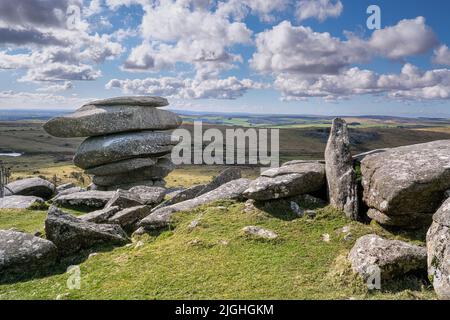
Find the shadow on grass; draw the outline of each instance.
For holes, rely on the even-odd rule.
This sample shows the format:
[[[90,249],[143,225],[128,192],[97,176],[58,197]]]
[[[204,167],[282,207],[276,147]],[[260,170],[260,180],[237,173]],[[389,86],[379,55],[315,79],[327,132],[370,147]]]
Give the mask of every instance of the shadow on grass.
[[[67,268],[74,265],[78,265],[82,263],[87,260],[90,254],[94,252],[107,252],[112,250],[118,246],[100,244],[89,249],[81,251],[75,255],[65,256],[59,257],[57,263],[46,270],[39,271],[26,273],[19,273],[16,271],[8,270],[2,272],[6,273],[0,275],[0,285],[11,284],[49,277],[50,276],[63,274],[67,272]]]
[[[427,277],[425,269],[422,271],[418,271],[409,273],[401,277],[402,278],[398,277],[391,280],[382,282],[381,285],[381,292],[386,293],[397,293],[405,291],[410,291],[413,296],[413,292],[419,292],[426,288],[431,288],[431,285]]]

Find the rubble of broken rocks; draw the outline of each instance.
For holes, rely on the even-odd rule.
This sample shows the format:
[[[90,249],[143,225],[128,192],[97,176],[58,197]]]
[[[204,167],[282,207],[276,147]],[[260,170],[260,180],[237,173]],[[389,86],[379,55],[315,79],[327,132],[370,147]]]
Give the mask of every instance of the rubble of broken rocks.
[[[72,255],[97,245],[123,245],[129,242],[132,235],[164,229],[171,225],[174,214],[219,200],[227,199],[245,202],[245,213],[257,209],[295,217],[315,218],[315,211],[304,209],[331,205],[352,220],[363,220],[368,216],[383,227],[404,230],[429,228],[426,241],[426,248],[402,241],[386,239],[374,234],[355,239],[355,244],[347,256],[352,270],[366,282],[377,269],[382,280],[397,278],[412,272],[428,273],[439,299],[450,299],[450,198],[450,140],[446,140],[389,149],[383,149],[352,156],[350,150],[349,135],[345,121],[341,119],[334,119],[324,160],[299,160],[287,162],[279,168],[268,169],[253,181],[241,177],[240,169],[232,167],[223,171],[209,183],[171,192],[153,179],[161,180],[173,167],[165,156],[176,143],[167,134],[154,131],[175,128],[181,123],[176,115],[156,109],[168,103],[162,98],[127,97],[91,103],[71,115],[55,119],[46,124],[46,130],[51,134],[62,137],[90,136],[80,147],[75,158],[75,163],[97,178],[93,180],[106,187],[89,190],[70,184],[56,186],[40,178],[35,178],[14,182],[7,186],[8,196],[0,200],[0,208],[24,208],[48,201],[52,204],[45,223],[46,240],[35,236],[10,230],[0,230],[0,251],[4,255],[0,262],[0,273],[31,271],[54,264],[58,256]],[[283,236],[257,226],[248,226],[241,230],[245,235],[269,240]],[[64,207],[83,207],[89,209],[87,214],[76,217],[64,211]],[[359,178],[356,166],[361,169]],[[24,247],[19,253],[17,247]]]

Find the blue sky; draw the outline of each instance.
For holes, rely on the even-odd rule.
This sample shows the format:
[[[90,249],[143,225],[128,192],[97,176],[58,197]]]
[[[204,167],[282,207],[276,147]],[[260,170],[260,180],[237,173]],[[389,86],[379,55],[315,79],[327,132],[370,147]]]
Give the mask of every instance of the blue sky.
[[[346,115],[386,115],[450,117],[450,38],[448,16],[450,2],[446,0],[405,0],[387,1],[343,0],[231,0],[221,1],[195,0],[34,0],[16,0],[0,2],[0,108],[8,109],[19,108],[74,109],[93,99],[124,95],[159,95],[168,97],[172,109],[233,112]],[[368,30],[366,23],[369,16],[366,12],[369,5],[378,5],[381,11],[381,30]]]

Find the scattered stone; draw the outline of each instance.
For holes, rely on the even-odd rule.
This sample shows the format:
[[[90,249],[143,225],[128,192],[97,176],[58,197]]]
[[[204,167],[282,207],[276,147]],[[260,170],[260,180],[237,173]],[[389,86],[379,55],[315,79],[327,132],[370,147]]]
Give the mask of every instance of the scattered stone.
[[[56,187],[56,193],[58,194],[63,191],[69,189],[76,187],[77,186],[73,183],[65,183],[67,184],[63,184]]]
[[[219,240],[218,243],[219,245],[226,246],[229,244],[229,241],[225,240]]]
[[[351,232],[347,233],[344,237],[344,241],[352,241],[353,239],[353,234]]]
[[[114,207],[118,206],[121,210],[127,208],[144,205],[143,204],[143,202],[139,195],[128,191],[120,189],[116,191],[114,195],[108,202],[105,206],[105,208]]]
[[[171,218],[176,212],[189,210],[194,208],[214,201],[228,199],[234,199],[239,200],[243,198],[243,193],[248,187],[251,181],[247,179],[239,179],[227,183],[218,188],[196,198],[165,207],[155,210],[147,217],[142,220],[139,225],[144,227],[147,229],[158,229],[167,227],[170,223]]]
[[[253,181],[248,189],[244,192],[244,196],[251,199],[260,200],[266,200],[284,198],[305,194],[319,190],[325,185],[325,170],[324,165],[316,162],[305,162],[268,170],[262,173],[260,177]]]
[[[37,206],[44,204],[44,200],[38,197],[32,196],[6,196],[8,197],[0,198],[0,209],[32,209],[36,207]]]
[[[195,196],[199,196],[215,189],[228,182],[242,178],[241,177],[241,170],[238,168],[232,167],[222,171],[215,177],[214,177],[212,181],[204,186],[204,188],[199,191]]]
[[[304,216],[305,212],[296,202],[292,201],[290,202],[290,206],[292,210],[297,216],[302,217]]]
[[[178,144],[179,140],[167,133],[148,131],[112,134],[107,136],[91,137],[85,140],[79,147],[75,155],[74,160],[75,165],[83,169],[87,169],[114,162],[139,157],[151,157],[164,155],[170,153],[174,145]]]
[[[147,233],[147,232],[143,227],[139,227],[139,228],[135,230],[132,236],[134,237],[135,236],[141,236]]]
[[[166,189],[161,187],[160,187],[137,186],[130,189],[129,192],[138,195],[143,203],[146,205],[151,205],[158,204],[162,202],[166,193]]]
[[[270,239],[270,240],[278,238],[278,234],[270,230],[255,226],[247,226],[242,229],[242,230],[246,235],[253,236],[259,238],[266,239]]]
[[[96,252],[92,253],[90,253],[88,257],[88,259],[90,259],[98,255],[98,253]]]
[[[248,199],[245,203],[244,211],[247,213],[254,212],[252,211],[256,210],[255,204],[255,200],[251,199]]]
[[[129,242],[128,237],[119,225],[111,224],[98,224],[82,220],[65,213],[56,207],[52,206],[49,211],[45,224],[46,237],[55,244],[61,255],[68,255],[73,254],[83,249],[87,249],[99,244],[118,245],[123,245]]]
[[[118,206],[111,206],[106,208],[88,213],[80,216],[78,218],[84,221],[95,223],[107,223],[108,219],[121,210]]]
[[[188,226],[189,231],[191,231],[196,228],[200,225],[200,220],[196,219],[196,220],[191,221],[189,225]]]
[[[427,234],[428,273],[430,279],[437,295],[441,299],[450,300],[450,199],[449,197],[439,209],[433,217],[433,222]]]
[[[305,214],[309,219],[313,219],[317,216],[317,212],[314,210],[307,210],[306,209]]]
[[[365,281],[374,276],[374,272],[380,270],[380,279],[385,280],[400,276],[412,271],[425,270],[426,268],[427,253],[425,248],[421,247],[397,240],[388,240],[374,234],[369,234],[358,239],[349,254],[348,258],[352,265],[353,271],[361,276]]]
[[[96,208],[103,208],[111,199],[115,194],[115,192],[107,191],[85,191],[87,192],[82,192],[65,195],[58,197],[54,200],[54,204],[61,206],[83,207]]]
[[[327,242],[327,243],[331,241],[330,235],[328,234],[323,234],[322,237],[322,241]]]
[[[87,190],[85,189],[80,187],[74,186],[76,187],[69,188],[61,191],[57,193],[57,195],[52,200],[52,201],[56,198],[60,196],[76,193],[80,192],[84,192]]]
[[[325,165],[330,205],[344,212],[348,218],[355,220],[359,219],[359,211],[358,188],[356,172],[353,168],[353,159],[351,155],[349,136],[346,121],[337,117],[333,122],[329,138],[325,152]]]
[[[383,153],[368,156],[361,162],[362,182],[364,189],[364,200],[370,209],[368,215],[381,224],[398,227],[417,228],[431,225],[432,217],[443,201],[445,192],[450,186],[450,140],[442,140],[428,143],[395,148],[389,150]]]
[[[154,208],[154,210],[161,209],[159,208],[165,207],[188,200],[195,198],[200,192],[200,191],[204,189],[206,185],[204,184],[200,184],[202,185],[196,185],[182,191],[181,191],[175,195],[171,198],[164,201]]]
[[[112,186],[102,187],[98,187],[109,191],[115,191],[119,189],[128,190],[134,187],[142,186],[149,187],[161,187],[161,188],[165,187],[166,183],[163,179],[155,179],[153,180],[141,180],[129,183],[121,184]]]
[[[117,224],[126,230],[133,229],[137,222],[138,222],[142,219],[147,216],[151,213],[151,208],[147,206],[137,206],[125,209],[118,212],[111,217],[107,220],[111,223]]]
[[[48,181],[38,177],[34,177],[15,181],[10,183],[5,186],[7,196],[10,195],[33,196],[45,199],[46,200],[51,198],[55,191],[55,185]]]
[[[123,105],[111,106],[107,106],[85,105],[73,113],[51,119],[44,126],[44,130],[53,136],[66,138],[99,136],[104,135],[122,132],[146,130],[168,130],[177,128],[182,122],[181,118],[173,112],[140,106],[127,106]]]
[[[135,249],[137,249],[143,246],[144,246],[144,242],[140,241],[137,241],[135,245]]]
[[[16,273],[20,274],[41,271],[46,271],[56,262],[57,254],[57,248],[52,242],[26,233],[9,230],[0,230],[0,274]]]

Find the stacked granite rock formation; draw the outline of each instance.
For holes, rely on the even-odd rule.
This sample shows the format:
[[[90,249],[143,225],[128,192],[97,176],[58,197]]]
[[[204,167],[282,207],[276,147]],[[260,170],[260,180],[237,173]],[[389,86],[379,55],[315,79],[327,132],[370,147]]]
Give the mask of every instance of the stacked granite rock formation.
[[[136,97],[122,97],[96,101],[86,104],[71,114],[51,119],[44,126],[45,131],[53,136],[66,138],[81,137],[88,137],[79,147],[74,158],[74,164],[93,176],[94,188],[100,190],[128,189],[137,186],[165,186],[164,178],[175,168],[168,156],[172,149],[179,141],[169,133],[163,131],[174,129],[180,126],[182,121],[176,114],[157,108],[167,106],[168,102],[165,98],[157,97],[138,96]]]

